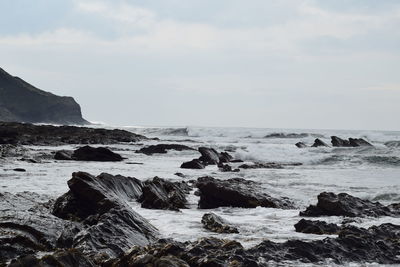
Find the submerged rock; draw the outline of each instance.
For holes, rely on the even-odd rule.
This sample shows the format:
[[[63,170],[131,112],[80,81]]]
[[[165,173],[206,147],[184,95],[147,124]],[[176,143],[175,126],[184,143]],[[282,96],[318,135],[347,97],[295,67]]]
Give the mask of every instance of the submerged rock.
[[[305,148],[308,146],[306,144],[302,142],[299,142],[295,144],[297,146],[295,147],[301,148]]]
[[[202,216],[202,220],[201,221],[204,227],[205,228],[213,232],[220,233],[239,233],[238,229],[237,228],[232,226],[225,220],[221,217],[213,213],[207,213]]]
[[[163,154],[167,153],[168,150],[185,151],[183,150],[194,150],[194,149],[185,145],[175,144],[159,144],[155,145],[151,145],[146,147],[144,147],[139,150],[135,152],[138,153],[142,153],[148,155],[157,154],[155,153]]]
[[[154,209],[159,209],[176,210],[187,208],[187,203],[186,196],[189,192],[190,188],[185,182],[180,183],[178,182],[172,182],[156,177],[151,180],[145,181],[142,188],[143,193],[139,199],[143,208]]]
[[[193,159],[193,160],[188,162],[184,162],[181,166],[181,168],[188,169],[204,169],[205,167],[205,165],[198,159]]]
[[[337,194],[329,192],[324,192],[318,195],[318,200],[317,205],[311,205],[304,211],[300,212],[300,216],[316,217],[319,216],[336,216],[359,217],[372,216],[370,217],[389,216],[400,216],[400,210],[396,210],[392,208],[385,206],[378,202],[372,202],[367,200],[363,200],[359,198],[343,193]]]
[[[338,234],[338,232],[342,229],[338,225],[330,223],[327,223],[323,221],[313,221],[309,220],[301,219],[298,223],[294,225],[296,232],[315,234],[322,235],[329,235]]]
[[[28,124],[13,122],[0,122],[0,144],[29,145],[55,145],[78,144],[108,144],[123,143],[136,142],[147,139],[146,137],[122,130],[116,129],[112,130],[96,128],[65,126],[39,125]]]
[[[200,209],[206,209],[231,206],[232,207],[254,208],[258,206],[265,207],[290,209],[294,207],[293,203],[288,198],[275,198],[270,196],[262,191],[257,183],[247,180],[239,178],[235,178],[226,180],[221,180],[210,177],[202,177],[197,180],[196,186],[199,190],[200,198],[198,205]]]
[[[318,138],[316,140],[315,138],[314,145],[313,143],[312,147],[329,147],[329,145],[325,143],[325,142]]]

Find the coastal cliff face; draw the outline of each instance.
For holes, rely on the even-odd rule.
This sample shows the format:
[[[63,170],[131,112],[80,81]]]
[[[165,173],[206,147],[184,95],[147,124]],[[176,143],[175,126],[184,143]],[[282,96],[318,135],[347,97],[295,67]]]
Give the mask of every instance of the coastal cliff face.
[[[36,123],[74,124],[88,124],[88,122],[82,118],[81,109],[79,105],[72,97],[58,96],[48,92],[39,89],[17,77],[12,76],[2,69],[0,67],[0,121],[10,121]]]

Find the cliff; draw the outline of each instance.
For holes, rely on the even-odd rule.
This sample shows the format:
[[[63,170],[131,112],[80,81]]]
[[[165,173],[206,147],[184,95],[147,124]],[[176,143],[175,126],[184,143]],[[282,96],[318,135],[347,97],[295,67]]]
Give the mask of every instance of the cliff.
[[[13,121],[18,122],[41,123],[68,124],[88,124],[88,122],[82,118],[81,109],[79,105],[72,97],[58,96],[48,92],[39,89],[19,78],[12,76],[2,69],[0,67],[0,121]]]

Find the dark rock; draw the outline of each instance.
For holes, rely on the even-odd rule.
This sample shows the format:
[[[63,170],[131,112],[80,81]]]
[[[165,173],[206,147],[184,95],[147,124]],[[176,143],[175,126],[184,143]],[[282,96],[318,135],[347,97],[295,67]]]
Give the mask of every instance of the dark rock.
[[[305,148],[308,146],[302,142],[299,142],[295,144],[297,146],[295,147],[301,148]]]
[[[69,192],[57,199],[53,209],[53,214],[61,218],[70,219],[82,222],[86,227],[85,231],[81,231],[74,237],[73,246],[80,249],[86,254],[105,254],[113,257],[122,253],[135,245],[147,245],[157,239],[158,233],[156,229],[146,220],[134,211],[124,200],[136,200],[141,193],[141,182],[134,178],[105,174],[95,177],[89,174],[81,172],[73,173],[72,179],[68,180]]]
[[[294,225],[296,232],[315,234],[322,235],[329,235],[338,234],[338,233],[341,229],[342,228],[336,225],[337,224],[327,223],[323,221],[313,221],[309,220],[301,219],[298,223]]]
[[[302,216],[314,217],[319,216],[336,216],[359,217],[369,216],[373,217],[386,216],[400,216],[400,210],[393,210],[383,205],[378,202],[372,202],[367,200],[363,200],[359,198],[349,195],[345,193],[341,193],[337,195],[333,193],[324,192],[318,195],[318,201],[317,206],[311,205],[304,211],[299,213]]]
[[[201,221],[204,227],[205,228],[211,231],[219,233],[239,233],[238,229],[236,227],[230,226],[228,222],[221,217],[213,213],[208,213],[204,214]]]
[[[239,159],[234,159],[229,162],[234,163],[240,163],[245,162],[243,160]]]
[[[228,163],[232,161],[233,159],[233,157],[227,152],[223,152],[219,153],[219,163]]]
[[[96,148],[88,146],[85,146],[78,149],[73,152],[72,157],[73,160],[82,161],[103,161],[101,162],[108,161],[122,161],[123,159],[119,154],[115,153],[108,149],[103,147],[98,147]]]
[[[197,186],[200,192],[199,208],[206,209],[229,206],[233,207],[254,208],[258,206],[276,208],[281,208],[288,209],[294,207],[293,203],[287,198],[279,198],[281,199],[274,198],[263,192],[260,188],[259,184],[251,181],[239,178],[224,180],[215,179],[211,177],[202,177],[197,180]]]
[[[269,169],[283,169],[283,165],[278,163],[272,162],[268,162],[270,163],[255,163],[250,165],[248,164],[243,164],[238,167],[238,168],[245,169],[264,169],[262,168]]]
[[[63,150],[61,151],[57,151],[54,156],[54,159],[59,160],[73,160],[72,157],[73,152],[71,151],[67,151]]]
[[[22,168],[16,168],[14,169],[13,170],[13,171],[20,172],[26,172],[26,170]]]
[[[181,165],[181,168],[188,169],[204,169],[205,167],[205,165],[198,159],[193,159],[192,161],[186,162]]]
[[[349,142],[351,146],[355,147],[366,146],[374,146],[365,140],[361,138],[349,138]]]
[[[297,138],[304,138],[309,136],[309,134],[305,133],[273,133],[266,135],[264,138]]]
[[[350,142],[347,140],[342,139],[336,136],[331,136],[331,140],[332,146],[337,147],[351,147]]]
[[[111,144],[120,143],[135,142],[146,139],[144,136],[138,135],[127,131],[115,129],[116,130],[111,130],[96,128],[65,126],[37,125],[12,122],[0,122],[0,144],[39,145],[55,145],[78,144]]]
[[[233,169],[232,166],[231,166],[227,164],[220,163],[219,162],[218,167],[222,172],[238,172],[241,170],[239,169]]]
[[[81,109],[79,105],[72,97],[58,96],[48,92],[39,89],[31,85],[19,78],[12,76],[0,68],[0,121],[12,121],[36,123],[74,124],[90,124],[82,118]]]
[[[138,153],[142,153],[148,155],[157,154],[155,153],[160,153],[162,154],[167,153],[168,150],[174,150],[178,151],[189,150],[195,150],[192,148],[184,145],[176,144],[159,144],[155,145],[151,145],[146,147],[144,147],[139,150],[135,152]]]
[[[313,143],[312,147],[329,147],[329,145],[325,143],[325,142],[320,139],[316,138],[318,139],[315,139],[314,144]]]
[[[143,208],[154,209],[160,209],[173,210],[177,211],[181,209],[187,208],[187,204],[186,195],[188,193],[189,187],[185,182],[181,183],[177,182],[173,183],[157,177],[156,177],[151,180],[145,181],[142,188],[143,192],[141,197],[139,199]]]
[[[218,164],[220,160],[219,157],[219,153],[214,149],[213,148],[199,147],[199,149],[198,149],[201,154],[201,157],[198,159],[201,161],[206,165],[214,165]]]
[[[39,259],[32,255],[23,256],[16,259],[12,261],[9,265],[9,267],[31,267],[35,266],[40,267],[55,266],[70,267],[74,267],[78,266],[83,267],[93,267],[97,266],[93,261],[86,256],[82,254],[79,250],[73,249],[69,249],[67,250],[60,250],[52,254],[44,256],[40,259]]]
[[[0,266],[5,261],[10,260],[19,256],[54,250],[58,247],[68,247],[70,244],[65,240],[72,239],[80,227],[75,223],[63,220],[50,214],[49,206],[41,196],[37,194],[28,192],[18,194],[0,193]]]
[[[186,175],[182,173],[178,172],[173,175],[175,175],[182,178],[186,178]]]

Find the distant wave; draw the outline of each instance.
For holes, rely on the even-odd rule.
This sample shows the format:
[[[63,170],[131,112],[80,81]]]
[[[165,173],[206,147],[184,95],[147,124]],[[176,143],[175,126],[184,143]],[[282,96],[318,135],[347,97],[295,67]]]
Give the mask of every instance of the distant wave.
[[[374,201],[383,201],[392,202],[396,202],[400,201],[400,194],[396,193],[382,193],[377,195],[371,200]]]
[[[263,137],[266,138],[285,138],[289,139],[293,138],[303,138],[310,137],[323,138],[324,136],[324,135],[312,133],[285,133],[281,132],[279,133],[272,133],[265,136]]]

